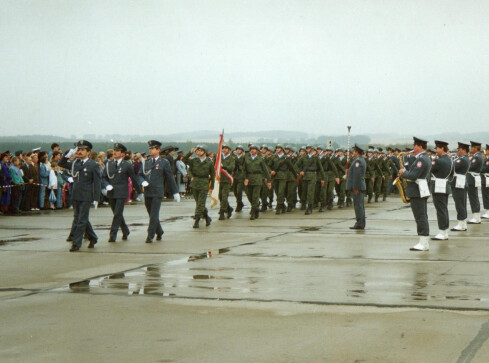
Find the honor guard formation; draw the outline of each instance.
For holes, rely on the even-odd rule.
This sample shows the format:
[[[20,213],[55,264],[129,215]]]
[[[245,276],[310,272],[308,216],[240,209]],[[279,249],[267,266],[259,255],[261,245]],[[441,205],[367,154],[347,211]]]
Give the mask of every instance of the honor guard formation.
[[[448,240],[450,231],[458,234],[468,230],[468,224],[480,224],[482,219],[489,219],[489,143],[483,150],[480,142],[458,142],[456,150],[450,151],[448,141],[434,140],[435,150],[428,150],[428,141],[413,136],[413,147],[403,150],[354,144],[352,150],[309,144],[297,149],[290,145],[277,144],[273,147],[249,144],[246,148],[239,144],[234,150],[227,144],[222,144],[220,156],[210,152],[205,145],[198,145],[185,154],[176,147],[162,148],[162,143],[155,140],[148,141],[148,153],[133,154],[120,142],[106,152],[94,152],[90,141],[81,140],[63,154],[58,144],[53,143],[49,153],[38,148],[26,153],[19,151],[12,156],[8,150],[1,154],[1,213],[15,215],[42,209],[73,208],[73,220],[67,241],[73,242],[70,251],[75,252],[81,248],[83,237],[89,240],[88,248],[94,248],[98,238],[89,221],[90,208],[108,204],[114,214],[107,242],[115,243],[120,229],[124,241],[131,233],[124,219],[124,206],[131,201],[143,201],[149,217],[146,244],[161,239],[164,233],[159,217],[162,200],[166,197],[177,202],[186,194],[192,194],[195,201],[193,228],[201,228],[201,220],[208,228],[212,221],[207,208],[207,198],[215,192],[219,201],[219,221],[230,219],[234,213],[242,213],[247,203],[250,208],[249,219],[256,220],[263,213],[273,209],[276,215],[301,211],[306,215],[320,213],[337,208],[353,207],[356,221],[351,230],[364,230],[366,226],[365,204],[383,202],[390,193],[399,193],[403,202],[410,204],[416,225],[419,241],[410,249],[414,251],[429,251],[430,230],[428,221],[427,202],[431,196],[436,212],[438,231],[431,240]],[[450,194],[455,205],[457,223],[450,228],[448,205]],[[235,197],[236,205],[231,205],[229,198],[231,190]],[[467,198],[470,206],[470,219],[467,210]]]

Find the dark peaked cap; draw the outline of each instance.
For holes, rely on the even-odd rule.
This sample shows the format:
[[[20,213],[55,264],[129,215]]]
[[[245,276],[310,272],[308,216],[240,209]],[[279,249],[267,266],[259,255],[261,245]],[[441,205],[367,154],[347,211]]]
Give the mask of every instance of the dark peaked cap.
[[[92,145],[89,141],[85,140],[80,140],[74,144],[76,146],[74,147],[83,148],[89,148],[90,150],[92,149]]]
[[[437,148],[438,147],[448,147],[448,142],[444,141],[436,140],[434,142]]]
[[[116,150],[124,152],[128,151],[127,150],[127,149],[123,144],[119,143],[115,143],[113,149]]]
[[[153,147],[160,148],[162,144],[162,143],[158,141],[154,140],[149,140],[148,142],[149,148],[155,148]]]

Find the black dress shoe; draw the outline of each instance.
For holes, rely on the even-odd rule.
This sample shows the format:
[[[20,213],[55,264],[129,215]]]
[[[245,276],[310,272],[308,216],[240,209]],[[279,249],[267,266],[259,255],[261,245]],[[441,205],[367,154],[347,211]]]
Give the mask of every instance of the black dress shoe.
[[[152,243],[153,242],[152,238],[148,237],[147,237],[145,241],[145,243]]]
[[[128,235],[123,235],[122,238],[122,240],[127,240],[128,239]]]
[[[162,239],[162,234],[157,234],[156,236],[156,240],[159,241],[163,240]]]
[[[66,240],[68,242],[72,242],[73,241],[72,236],[68,236]]]
[[[80,248],[78,246],[74,245],[73,244],[69,251],[71,252],[75,252],[79,251]]]
[[[97,242],[97,240],[93,240],[92,242],[91,240],[88,246],[88,248],[94,248],[94,247]]]
[[[364,230],[365,228],[366,227],[362,227],[355,225],[351,227],[348,227],[353,230]]]
[[[108,242],[116,242],[114,238],[110,237],[108,240]]]

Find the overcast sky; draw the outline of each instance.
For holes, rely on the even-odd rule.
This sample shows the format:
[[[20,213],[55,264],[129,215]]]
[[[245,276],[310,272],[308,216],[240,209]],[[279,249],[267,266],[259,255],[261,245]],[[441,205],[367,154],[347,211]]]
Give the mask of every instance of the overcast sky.
[[[237,131],[282,129],[307,131],[313,134],[345,134],[347,125],[352,124],[352,133],[396,132],[422,135],[444,130],[465,132],[489,129],[489,1],[446,0],[410,1],[309,1],[305,0],[251,1],[190,1],[98,0],[94,1],[0,0],[0,135],[30,134],[81,135],[86,133],[105,134],[165,134],[194,129]]]

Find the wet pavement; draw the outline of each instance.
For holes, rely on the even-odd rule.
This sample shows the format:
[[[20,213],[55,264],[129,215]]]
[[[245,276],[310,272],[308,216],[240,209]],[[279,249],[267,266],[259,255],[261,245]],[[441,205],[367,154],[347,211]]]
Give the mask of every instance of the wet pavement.
[[[354,232],[347,227],[354,224],[352,208],[336,209],[307,216],[298,210],[277,217],[272,210],[261,214],[258,220],[250,221],[247,209],[228,220],[218,222],[216,210],[211,210],[212,226],[192,229],[193,200],[185,200],[180,204],[164,201],[160,215],[165,233],[162,241],[145,244],[147,218],[143,204],[126,206],[125,217],[131,231],[128,241],[107,242],[111,213],[108,207],[91,210],[91,220],[99,239],[94,249],[87,249],[87,240],[79,253],[68,253],[70,244],[65,241],[71,225],[72,211],[41,212],[18,217],[0,216],[0,317],[3,321],[0,333],[7,345],[0,349],[0,359],[30,361],[86,361],[100,356],[123,361],[217,361],[375,361],[486,362],[489,356],[489,221],[469,226],[468,232],[451,232],[449,241],[430,241],[430,252],[413,252],[408,249],[417,242],[411,209],[394,197],[385,202],[368,204],[367,209],[367,230]],[[429,203],[430,227],[433,235],[437,232],[434,207]],[[453,226],[454,205],[449,206]],[[80,342],[88,343],[88,350],[81,349]]]

